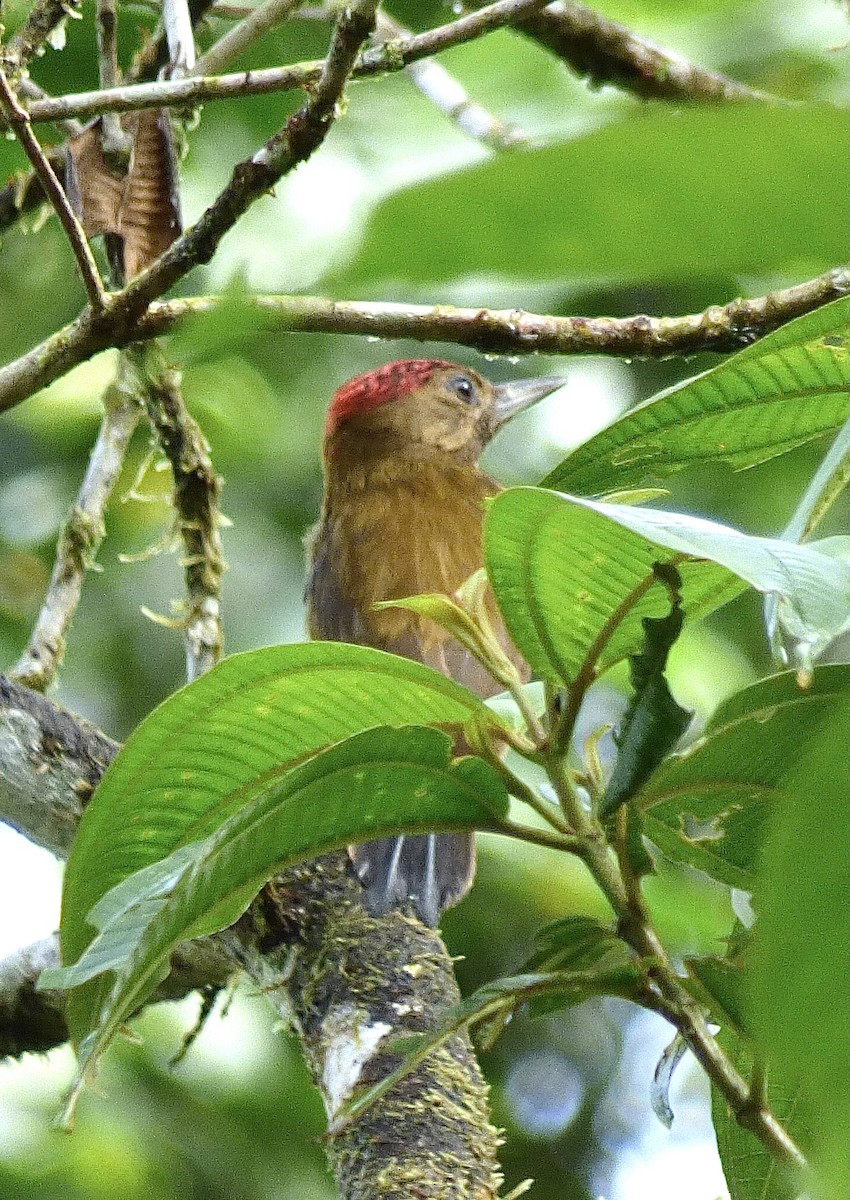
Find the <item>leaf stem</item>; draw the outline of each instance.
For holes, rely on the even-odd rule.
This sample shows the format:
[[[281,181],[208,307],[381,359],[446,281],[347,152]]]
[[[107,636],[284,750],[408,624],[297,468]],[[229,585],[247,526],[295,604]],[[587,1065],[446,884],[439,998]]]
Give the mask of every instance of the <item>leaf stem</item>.
[[[799,1148],[764,1102],[764,1097],[739,1074],[711,1033],[703,1010],[681,981],[655,928],[641,889],[639,876],[630,868],[625,845],[618,846],[616,859],[600,823],[582,808],[572,788],[564,786],[567,781],[562,760],[553,756],[548,764],[549,777],[578,835],[575,853],[582,859],[611,906],[617,918],[619,934],[642,959],[648,960],[648,973],[666,1007],[668,1017],[686,1040],[692,1052],[729,1105],[742,1127],[749,1129],[778,1160],[799,1168],[805,1166],[805,1160]]]

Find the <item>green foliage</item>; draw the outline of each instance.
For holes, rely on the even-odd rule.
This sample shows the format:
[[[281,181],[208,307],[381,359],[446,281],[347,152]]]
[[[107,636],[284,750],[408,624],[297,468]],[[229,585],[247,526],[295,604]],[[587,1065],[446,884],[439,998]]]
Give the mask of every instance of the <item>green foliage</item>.
[[[669,607],[668,591],[658,582],[654,566],[659,560],[674,563],[681,576],[683,604],[690,617],[707,612],[730,600],[743,588],[738,580],[713,562],[684,561],[681,554],[662,555],[658,545],[622,527],[612,515],[626,508],[593,503],[531,488],[515,488],[501,494],[492,504],[485,523],[485,554],[490,578],[509,632],[536,675],[555,683],[590,683],[596,675],[641,647],[643,618],[663,616]]]
[[[675,567],[681,577],[682,606],[690,617],[705,614],[733,597],[741,586],[729,571],[761,591],[779,594],[782,623],[804,633],[818,650],[845,628],[850,607],[850,567],[814,549],[748,535],[702,518],[581,499],[522,487],[503,493],[492,504],[485,527],[485,551],[490,576],[510,634],[536,673],[553,682],[588,685],[599,672],[638,648],[644,617],[658,617],[664,610],[666,592],[656,584],[656,563]]]
[[[756,273],[804,262],[823,270],[845,256],[844,221],[846,182],[833,168],[846,139],[846,122],[842,113],[828,108],[803,109],[738,105],[671,112],[656,105],[568,142],[500,157],[394,193],[376,209],[354,262],[331,281],[339,292],[361,292],[387,280],[415,285],[438,284],[457,278],[459,263],[467,274],[524,281],[564,277],[607,286],[637,285],[725,273]],[[745,209],[731,199],[729,181],[748,201]],[[521,213],[523,237],[514,236]],[[639,154],[642,170],[629,171]]]
[[[172,695],[139,726],[107,772],[81,822],[66,873],[63,896],[62,949],[65,963],[74,961],[92,937],[85,916],[104,894],[132,873],[158,861],[185,844],[203,839],[240,807],[245,787],[253,787],[282,765],[291,765],[370,726],[419,722],[457,728],[474,715],[493,725],[497,719],[478,699],[447,678],[418,664],[366,648],[316,642],[251,652],[228,659],[191,686]]]
[[[607,817],[637,790],[670,751],[688,726],[692,714],[678,705],[671,694],[664,674],[670,649],[681,631],[684,619],[678,588],[680,581],[677,572],[672,572],[675,601],[667,618],[643,618],[645,641],[643,650],[630,659],[632,695],[615,741],[618,751],[617,759],[599,808],[600,816]]]
[[[474,98],[532,133],[532,149],[487,158],[401,77],[354,85],[318,166],[306,165],[230,235],[207,277],[213,291],[231,283],[233,303],[181,329],[169,346],[228,487],[224,610],[230,650],[300,637],[301,536],[318,508],[320,410],[341,380],[397,355],[457,355],[500,380],[516,368],[442,346],[273,333],[239,299],[258,290],[315,289],[393,299],[533,307],[542,295],[555,312],[679,313],[788,285],[845,257],[844,113],[813,101],[845,101],[847,64],[837,6],[797,5],[793,21],[770,0],[640,3],[618,0],[605,13],[754,85],[803,102],[795,107],[668,108],[586,88],[529,39],[506,31],[444,57]],[[627,771],[625,864],[637,877],[650,866],[644,833],[665,856],[647,894],[659,929],[678,922],[665,950],[690,964],[688,985],[722,1025],[718,1043],[747,1078],[755,1044],[770,1051],[770,1106],[815,1159],[817,1200],[843,1196],[846,1145],[838,1120],[847,1080],[839,1030],[845,986],[843,766],[837,763],[846,728],[835,714],[848,681],[837,667],[817,667],[810,692],[800,692],[789,674],[763,681],[724,701],[699,740],[648,776]],[[366,652],[285,647],[232,659],[141,724],[89,808],[67,875],[64,941],[67,962],[90,944],[92,908],[150,980],[170,938],[224,921],[247,901],[277,844],[262,842],[235,863],[227,839],[268,801],[293,816],[299,782],[312,778],[311,830],[288,827],[283,856],[309,853],[354,829],[352,761],[339,791],[325,783],[337,756],[374,751],[363,787],[393,779],[392,797],[427,777],[450,825],[471,797],[458,783],[474,779],[492,800],[502,791],[480,763],[449,766],[441,733],[383,729],[346,741],[364,727],[492,722],[471,698],[418,668]],[[588,407],[584,379],[647,400],[574,451],[546,480],[560,491],[601,494],[676,473],[674,510],[710,513],[736,527],[770,534],[784,526],[822,451],[804,443],[837,430],[846,418],[846,300],[784,328],[683,383],[683,363],[572,364],[556,438],[551,408],[524,427],[553,463],[574,440],[567,414]],[[744,590],[728,565],[679,557],[640,509],[634,526],[592,507],[533,491],[501,497],[488,523],[490,573],[517,641],[551,692],[573,683],[576,709],[595,676],[643,647],[643,621],[665,619],[670,595],[654,578],[655,562],[678,561],[685,616],[683,636],[652,678],[682,695],[712,654],[746,678],[768,669],[755,605],[739,602],[692,634],[695,622]],[[253,1075],[240,1096],[216,1097],[207,1075],[192,1089],[137,1055],[138,1090],[125,1102],[126,1074],[115,1074],[93,1141],[90,1126],[60,1147],[28,1109],[21,1153],[0,1165],[3,1196],[88,1200],[110,1186],[131,1200],[171,1200],[175,1194],[325,1196],[324,1173],[308,1161],[320,1114],[302,1130],[308,1085],[289,1058]],[[533,847],[489,840],[475,893],[446,927],[472,996],[448,1023],[501,1029],[518,1008],[560,1013],[562,1031],[580,999],[634,978],[635,962],[580,862]],[[63,701],[122,737],[183,677],[180,638],[144,624],[138,604],[165,612],[180,586],[178,563],[168,555],[118,563],[161,543],[170,526],[166,477],[148,471],[140,488],[158,501],[111,505],[101,575],[88,580],[61,681]],[[5,418],[0,455],[0,645],[14,662],[47,583],[60,513],[71,504],[114,362],[104,355]],[[77,314],[83,294],[56,220],[35,231],[36,215],[5,236],[0,271],[0,341],[5,361]],[[251,155],[300,99],[295,93],[206,108],[182,167],[190,214],[210,199],[239,155]],[[821,563],[829,544],[799,553],[744,538],[736,564],[757,587],[775,583],[792,559],[799,631],[828,637],[841,623],[840,562]],[[785,1200],[785,1184],[772,1156],[735,1119],[715,1088],[712,1116],[733,1200]],[[522,1141],[507,1107],[509,1165],[522,1178],[534,1172],[540,1200],[565,1200],[563,1161],[586,1162],[586,1179],[604,1179],[610,1153],[598,1155],[589,1117],[570,1145]],[[708,876],[757,888],[756,955],[696,958],[695,942],[719,951]],[[91,12],[69,25],[67,50],[37,60],[32,75],[52,93],[97,85]],[[268,34],[245,68],[321,56],[328,27],[297,19]],[[841,449],[797,514],[814,526],[846,480]],[[446,5],[402,0],[393,13],[419,29],[448,18]],[[122,65],[155,11],[131,6],[121,11]],[[509,432],[492,459],[496,475],[529,478]],[[550,923],[518,979],[539,910],[604,914]],[[577,776],[599,803],[611,771],[602,753]],[[696,715],[699,729],[725,686],[716,667]],[[17,145],[0,138],[2,177],[26,166]],[[147,449],[140,437],[118,492],[126,495]],[[407,757],[384,776],[381,755],[402,739]],[[499,1099],[510,1057],[486,1060]],[[594,722],[612,724],[612,705],[589,697]],[[202,45],[227,27],[213,14],[201,35]],[[607,1086],[595,1051],[590,1090]],[[28,7],[16,2],[6,20],[14,31]],[[257,777],[270,786],[244,809]],[[646,1080],[636,1081],[633,1108],[646,1097]],[[542,766],[516,767],[535,784]],[[209,875],[192,866],[203,845]],[[728,468],[755,467],[741,483]],[[619,772],[629,744],[621,727]],[[508,915],[493,938],[493,912]]]
[[[838,429],[848,416],[848,326],[850,299],[840,299],[788,324],[710,370],[665,391],[633,409],[571,453],[544,481],[545,487],[585,495],[612,489],[638,486],[649,477],[665,478],[696,463],[723,462],[738,470],[755,466],[818,436]]]
[[[740,1124],[717,1088],[712,1088],[712,1120],[731,1200],[797,1200],[800,1194],[800,1181],[796,1173],[777,1161],[775,1157]],[[792,1090],[782,1087],[771,1087],[768,1096],[772,1111],[794,1137],[803,1144],[810,1142],[810,1131],[803,1122],[800,1106],[800,1086]],[[751,1044],[733,1029],[724,1028],[717,1034],[718,1042],[736,1068],[747,1078],[751,1077],[753,1069],[753,1056]]]
[[[783,801],[767,838],[754,898],[760,916],[755,928],[749,991],[753,1028],[768,1060],[770,1077],[788,1094],[801,1090],[801,1116],[812,1131],[811,1143],[816,1174],[812,1190],[821,1200],[840,1200],[850,1187],[846,1117],[850,1096],[850,1058],[847,1041],[850,1002],[846,985],[850,964],[846,899],[850,875],[846,790],[848,774],[847,730],[850,726],[850,698],[846,685],[818,726],[786,756],[782,771]]]
[[[790,762],[830,724],[850,684],[847,667],[825,665],[817,669],[812,689],[800,691],[791,672],[775,676],[740,692],[718,711],[702,738],[680,755],[672,757],[659,767],[640,793],[646,836],[671,858],[697,868],[731,886],[751,890],[756,880],[759,855],[765,828],[782,805]]]
[[[152,872],[140,872],[106,895],[88,914],[101,931],[75,965],[47,973],[42,986],[77,987],[71,1019],[80,1059],[79,1075],[70,1101],[72,1107],[80,1088],[124,1022],[168,972],[171,953],[180,941],[216,932],[236,921],[265,881],[287,865],[353,842],[406,830],[497,828],[508,810],[504,786],[490,766],[473,757],[450,763],[450,737],[435,730],[414,727],[404,730],[374,729],[350,738],[292,770],[285,764],[240,788],[242,805],[205,842],[184,846]],[[116,973],[111,990],[83,986],[106,970]],[[131,770],[139,762],[132,748],[125,756]]]

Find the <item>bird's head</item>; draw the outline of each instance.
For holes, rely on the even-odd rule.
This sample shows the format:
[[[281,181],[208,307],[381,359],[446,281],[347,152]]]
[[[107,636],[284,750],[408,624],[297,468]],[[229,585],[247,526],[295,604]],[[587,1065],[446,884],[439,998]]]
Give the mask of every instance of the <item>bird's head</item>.
[[[397,360],[350,380],[337,390],[331,401],[325,422],[325,455],[332,460],[352,455],[359,459],[413,454],[415,458],[445,454],[460,462],[475,462],[498,428],[510,417],[563,385],[564,379],[549,377],[495,384],[470,368],[440,359]]]

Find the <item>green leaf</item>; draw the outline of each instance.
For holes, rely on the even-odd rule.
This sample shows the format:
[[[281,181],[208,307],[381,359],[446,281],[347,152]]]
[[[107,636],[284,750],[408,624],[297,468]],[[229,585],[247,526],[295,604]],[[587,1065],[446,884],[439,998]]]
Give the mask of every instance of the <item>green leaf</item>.
[[[73,1032],[81,1047],[77,1092],[116,1033],[167,972],[170,954],[181,940],[213,933],[235,921],[267,879],[288,864],[358,841],[403,831],[498,829],[510,803],[498,774],[482,760],[467,757],[451,762],[451,738],[439,730],[411,727],[372,729],[349,738],[291,770],[280,768],[255,787],[241,808],[189,854],[185,846],[163,867],[163,877],[169,876],[166,895],[162,879],[152,882],[150,869],[121,884],[94,912],[103,928],[77,963],[50,973],[49,985],[71,987],[82,983],[84,999],[101,1001],[103,990],[84,986],[95,972],[115,971],[115,980],[102,1005],[82,1003],[76,1010]],[[79,1025],[80,1012],[88,1013],[85,1025]]]
[[[673,747],[688,726],[692,714],[677,704],[670,692],[664,673],[669,652],[681,630],[684,620],[678,588],[681,582],[675,572],[675,599],[669,615],[661,618],[643,618],[644,640],[642,652],[631,657],[630,666],[633,692],[615,740],[618,750],[617,759],[599,808],[600,816],[609,816],[640,787]]]
[[[459,603],[446,594],[430,593],[379,602],[374,605],[375,609],[402,608],[427,618],[446,630],[480,662],[496,681],[505,684],[519,679],[517,671],[499,643],[492,629],[485,598],[488,590],[486,572],[480,568],[463,586],[458,593]]]
[[[770,1153],[754,1135],[743,1127],[731,1112],[725,1098],[713,1085],[711,1091],[712,1118],[719,1152],[731,1200],[795,1200],[801,1193],[800,1181]],[[769,1087],[768,1098],[771,1110],[791,1135],[799,1142],[809,1140],[808,1130],[801,1124],[799,1088],[789,1091],[783,1088]],[[747,1079],[751,1076],[754,1056],[747,1040],[733,1029],[723,1028],[715,1036],[721,1047],[737,1070]]]
[[[106,892],[139,869],[163,859],[180,847],[204,839],[241,805],[246,788],[254,788],[283,765],[291,765],[363,729],[386,724],[436,724],[452,730],[472,718],[495,723],[499,719],[468,691],[423,665],[367,648],[319,642],[275,647],[230,657],[196,682],[173,695],[142,722],[110,766],[83,815],[65,873],[61,938],[63,963],[75,962],[94,934],[86,915]]]
[[[778,1085],[791,1092],[801,1087],[801,1115],[812,1131],[810,1154],[815,1177],[810,1191],[821,1200],[838,1200],[850,1191],[846,1116],[850,1102],[850,1053],[847,1036],[850,1013],[847,899],[850,871],[847,793],[848,769],[848,721],[846,694],[827,720],[806,739],[785,747],[784,800],[772,816],[753,904],[760,916],[754,928],[750,976],[750,1008],[752,1024]]]
[[[646,617],[663,617],[669,609],[668,591],[657,583],[656,563],[675,565],[681,577],[683,607],[689,619],[705,614],[737,595],[744,586],[726,568],[709,561],[690,561],[627,529],[610,515],[621,511],[642,514],[642,510],[597,504],[534,488],[514,488],[501,493],[490,506],[484,526],[485,557],[489,576],[507,629],[536,676],[554,683],[586,686],[604,670],[642,646],[642,620]]]
[[[544,486],[581,495],[637,486],[648,478],[665,478],[689,466],[721,461],[738,470],[751,467],[826,433],[834,432],[847,420],[849,379],[847,346],[850,299],[844,297],[791,322],[703,374],[666,390],[636,407],[571,453],[544,481]]]
[[[626,944],[613,931],[591,918],[577,916],[558,919],[538,929],[533,937],[537,948],[521,967],[522,975],[571,971],[609,970],[629,966],[634,957]],[[550,992],[530,1000],[529,1011],[532,1016],[546,1015],[571,1005],[575,1001],[556,992]]]
[[[560,279],[607,287],[696,278],[800,271],[803,262],[813,274],[845,259],[846,180],[833,168],[846,149],[846,116],[834,107],[730,105],[679,109],[649,106],[572,141],[491,158],[482,164],[404,188],[387,198],[374,212],[357,255],[330,288],[340,294],[372,290],[378,282],[433,284],[456,281],[460,269],[470,276],[525,281]],[[623,203],[624,170],[628,177],[628,204]],[[652,164],[647,170],[629,169],[628,164]]]
[[[818,667],[811,690],[800,691],[791,672],[774,676],[740,692],[720,707],[702,738],[680,755],[667,759],[650,778],[637,799],[644,812],[644,829],[647,837],[670,859],[688,864],[731,886],[752,890],[766,822],[782,801],[789,773],[808,746],[834,718],[836,711],[847,711],[850,671],[846,666],[826,665]]]
[[[574,682],[579,675],[583,681],[633,648],[643,616],[658,616],[659,589],[647,596],[657,564],[676,567],[681,575],[683,608],[689,616],[704,613],[734,593],[723,567],[762,592],[778,594],[778,618],[786,631],[806,641],[813,657],[850,624],[850,562],[810,547],[751,535],[696,516],[592,501],[536,489],[517,488],[497,496],[485,522],[485,555],[494,590],[511,636],[535,671],[548,680]],[[710,564],[685,559],[710,559]]]
[[[801,542],[809,536],[850,481],[850,420],[843,426],[813,477],[782,534],[783,539],[794,542]],[[767,596],[764,602],[765,625],[777,661],[786,664],[791,661],[806,675],[811,671],[811,655],[809,645],[804,641],[795,641],[793,636],[787,639],[790,645],[786,645],[780,634],[778,603],[776,596]],[[834,539],[818,542],[821,551],[828,551]]]
[[[717,956],[686,959],[687,969],[697,982],[701,990],[700,999],[708,998],[710,1011],[715,1020],[738,1031],[746,1030],[746,1019],[744,1011],[744,973],[740,965],[728,958]]]

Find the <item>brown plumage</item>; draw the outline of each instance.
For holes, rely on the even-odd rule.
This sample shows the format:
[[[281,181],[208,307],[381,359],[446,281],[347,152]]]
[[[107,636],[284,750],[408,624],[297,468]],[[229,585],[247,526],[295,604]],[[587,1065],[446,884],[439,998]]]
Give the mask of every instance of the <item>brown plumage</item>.
[[[483,562],[481,534],[485,500],[500,488],[478,465],[479,455],[501,424],[516,412],[562,385],[562,379],[536,379],[496,386],[473,370],[444,360],[404,360],[350,380],[335,393],[328,410],[323,450],[325,491],[321,518],[310,543],[310,573],[306,592],[311,636],[372,646],[424,662],[485,697],[500,689],[466,649],[432,622],[402,609],[373,610],[375,602],[430,592],[453,593]],[[409,903],[424,922],[436,926],[442,910],[463,897],[474,875],[474,843],[471,835],[442,834],[375,841],[351,848],[352,861],[365,889],[364,901],[374,913]]]

